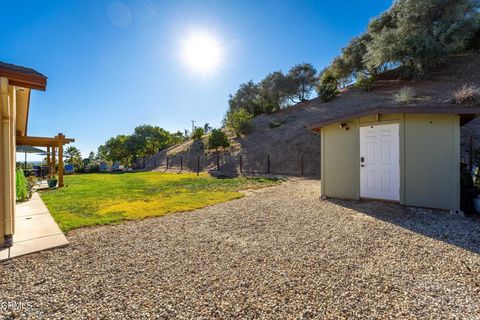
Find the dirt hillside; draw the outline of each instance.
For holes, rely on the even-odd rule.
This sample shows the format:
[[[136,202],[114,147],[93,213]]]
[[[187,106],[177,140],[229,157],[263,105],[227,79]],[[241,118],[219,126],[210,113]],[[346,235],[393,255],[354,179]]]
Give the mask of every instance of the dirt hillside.
[[[400,107],[399,103],[395,101],[394,95],[404,86],[413,87],[416,93],[416,98],[409,106],[413,108],[417,106],[442,106],[454,104],[453,92],[466,84],[474,84],[480,87],[480,54],[476,53],[454,57],[449,62],[427,75],[422,81],[406,81],[398,80],[394,72],[386,73],[380,76],[370,92],[365,92],[352,86],[343,90],[335,100],[326,103],[317,98],[306,102],[295,105],[273,114],[254,117],[252,132],[245,136],[238,139],[232,135],[232,147],[228,150],[228,154],[242,154],[262,157],[266,154],[285,155],[293,156],[301,154],[320,156],[320,138],[317,134],[308,130],[306,126],[313,123],[352,112],[377,107]],[[163,151],[145,162],[145,168],[152,171],[160,166],[165,166],[165,160],[167,155],[171,157],[181,155],[185,158],[208,154],[203,140],[186,142]],[[480,148],[480,118],[462,126],[462,144],[466,146],[470,135],[474,135],[474,143]],[[210,167],[214,167],[215,158],[211,157]]]

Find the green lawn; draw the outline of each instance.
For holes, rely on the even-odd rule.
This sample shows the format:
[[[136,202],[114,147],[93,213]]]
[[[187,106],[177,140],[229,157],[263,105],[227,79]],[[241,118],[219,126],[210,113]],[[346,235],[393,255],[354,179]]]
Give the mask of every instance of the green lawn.
[[[42,192],[40,195],[60,227],[65,232],[76,228],[101,224],[108,224],[117,223],[124,220],[133,220],[156,216],[160,216],[168,213],[193,210],[217,203],[243,197],[239,190],[263,187],[279,183],[279,180],[262,178],[249,178],[217,179],[205,174],[198,175],[190,173],[178,174],[174,173],[143,172],[139,173],[106,174],[90,174],[65,176],[65,188]]]

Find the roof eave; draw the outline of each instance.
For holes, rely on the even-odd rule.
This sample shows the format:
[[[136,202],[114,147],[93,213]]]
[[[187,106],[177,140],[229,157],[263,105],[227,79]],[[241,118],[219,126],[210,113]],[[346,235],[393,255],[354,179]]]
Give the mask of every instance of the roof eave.
[[[374,108],[352,113],[342,116],[329,119],[324,121],[312,123],[306,126],[309,130],[316,131],[319,129],[328,125],[353,119],[374,114],[412,113],[437,114],[457,114],[462,116],[461,126],[462,125],[480,116],[480,106],[465,107],[453,106],[444,107],[446,106],[425,106],[423,107],[392,107]]]
[[[18,71],[15,71],[0,67],[0,75],[9,79],[9,85],[23,87],[38,90],[45,91],[47,83],[47,77],[39,74],[29,74]]]

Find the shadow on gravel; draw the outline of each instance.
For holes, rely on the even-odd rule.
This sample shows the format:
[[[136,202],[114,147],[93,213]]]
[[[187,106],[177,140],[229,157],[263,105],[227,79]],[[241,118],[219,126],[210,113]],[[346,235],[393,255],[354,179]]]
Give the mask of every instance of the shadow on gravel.
[[[480,255],[480,219],[478,216],[474,217],[466,217],[460,214],[452,214],[446,211],[430,209],[407,207],[394,203],[375,201],[350,201],[346,200],[330,199],[330,202],[343,207],[348,208],[375,218],[401,227],[428,237],[462,248]]]

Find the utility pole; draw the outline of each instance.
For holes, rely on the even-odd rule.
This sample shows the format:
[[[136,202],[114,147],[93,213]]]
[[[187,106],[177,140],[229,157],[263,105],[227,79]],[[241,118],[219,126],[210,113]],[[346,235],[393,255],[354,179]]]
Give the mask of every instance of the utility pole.
[[[192,124],[192,134],[194,132],[195,128],[195,120],[191,120]]]

